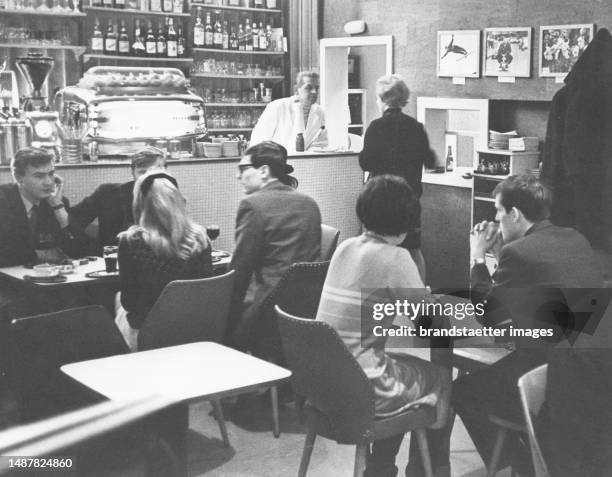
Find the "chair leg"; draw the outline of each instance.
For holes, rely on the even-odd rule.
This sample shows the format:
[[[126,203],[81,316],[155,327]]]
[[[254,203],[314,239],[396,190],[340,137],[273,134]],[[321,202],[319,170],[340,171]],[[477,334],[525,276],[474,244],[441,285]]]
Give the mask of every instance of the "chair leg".
[[[304,397],[297,394],[294,394],[294,402],[297,415],[299,421],[302,425],[304,422],[304,408],[306,399]]]
[[[221,401],[218,399],[211,400],[217,419],[222,438],[225,447],[229,447],[230,445],[226,425],[222,408]]]
[[[307,432],[299,468],[298,473],[298,477],[305,477],[306,475],[315,441],[316,437],[314,430],[309,428]]]
[[[355,455],[354,472],[354,477],[363,477],[365,469],[367,462],[369,443],[363,443],[361,444],[357,444],[356,449]]]
[[[426,430],[424,429],[419,429],[412,431],[416,436],[420,452],[424,470],[425,477],[433,477],[433,472],[428,444]]]
[[[276,386],[272,386],[270,389],[271,402],[272,406],[273,430],[274,437],[277,438],[280,436],[279,413],[278,398],[278,391]]]
[[[507,429],[500,427],[497,434],[492,454],[487,471],[487,477],[494,477],[497,472],[502,451],[505,440],[507,433]]]

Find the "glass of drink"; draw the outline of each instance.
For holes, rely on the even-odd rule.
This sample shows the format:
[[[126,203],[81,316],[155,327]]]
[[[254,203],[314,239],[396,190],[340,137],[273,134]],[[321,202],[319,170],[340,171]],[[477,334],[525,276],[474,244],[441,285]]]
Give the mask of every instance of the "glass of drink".
[[[105,246],[103,249],[103,256],[105,261],[106,271],[108,273],[113,273],[117,271],[117,267],[118,247],[116,246]]]
[[[219,237],[220,233],[220,227],[217,225],[210,225],[206,227],[207,234],[209,238],[213,244],[213,251],[214,249],[214,241]]]

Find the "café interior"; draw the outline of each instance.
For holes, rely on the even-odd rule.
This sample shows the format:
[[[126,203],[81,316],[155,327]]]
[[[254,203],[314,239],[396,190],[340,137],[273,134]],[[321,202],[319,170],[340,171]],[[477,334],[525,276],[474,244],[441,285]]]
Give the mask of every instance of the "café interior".
[[[0,0],[0,193],[0,324],[0,475],[327,477],[337,475],[405,476],[612,476],[612,316],[607,307],[612,281],[612,149],[609,138],[612,125],[612,6],[600,0],[568,1],[338,0]],[[344,276],[339,264],[354,241],[371,233],[357,204],[375,188],[363,163],[371,125],[386,114],[379,78],[397,75],[408,88],[400,110],[420,123],[431,151],[430,161],[420,165],[420,261],[411,254],[409,270],[418,270],[420,286],[432,296],[453,296],[453,304],[469,302],[474,267],[485,265],[495,284],[498,254],[475,258],[473,237],[482,223],[500,223],[496,193],[511,175],[550,180],[568,196],[553,195],[552,207],[576,206],[562,224],[585,236],[600,281],[568,285],[593,292],[588,312],[598,317],[597,326],[583,328],[554,348],[577,367],[555,391],[579,402],[580,411],[561,418],[550,410],[546,363],[515,376],[502,394],[516,394],[517,415],[484,413],[488,442],[466,422],[471,411],[451,404],[441,425],[439,404],[425,399],[386,416],[379,413],[376,378],[359,367],[361,350],[351,349],[343,333],[321,321],[334,294],[330,273]],[[206,277],[187,274],[159,286],[134,336],[129,309],[121,329],[120,316],[130,284],[146,275],[128,277],[128,259],[116,236],[129,237],[128,225],[117,227],[106,241],[102,215],[87,216],[79,230],[88,246],[57,261],[36,253],[36,259],[18,258],[20,236],[10,222],[9,184],[25,182],[15,159],[28,147],[52,156],[51,191],[63,194],[48,208],[72,239],[79,239],[67,223],[106,190],[113,190],[95,204],[111,216],[120,209],[127,189],[129,215],[161,181],[183,197],[175,215],[186,215],[209,246]],[[261,300],[259,346],[239,345],[227,336],[239,320],[233,299],[239,284],[262,280],[267,249],[261,246],[245,279],[238,263],[256,236],[241,235],[251,207],[248,178],[262,167],[276,178],[272,165],[258,167],[250,138],[270,117],[273,106],[316,80],[316,95],[299,133],[285,145],[283,165],[299,182],[298,221],[305,221],[314,202],[316,252],[301,246]],[[462,392],[468,377],[489,370],[515,352],[517,344],[493,338],[476,318],[453,315],[447,321],[466,334],[443,342],[391,332],[416,325],[395,320],[383,342],[386,352],[409,356],[447,376],[450,396]],[[388,443],[402,434],[385,471],[374,468],[376,442]],[[164,169],[138,175],[136,156],[144,150],[163,158]],[[556,431],[567,441],[584,442],[575,452],[541,443]],[[293,205],[280,199],[262,206],[280,216]],[[309,134],[314,111],[324,111],[324,124]],[[516,442],[524,452],[520,466],[507,456]],[[554,423],[536,419],[544,408]],[[30,227],[33,215],[21,193]],[[389,287],[385,269],[377,285]]]

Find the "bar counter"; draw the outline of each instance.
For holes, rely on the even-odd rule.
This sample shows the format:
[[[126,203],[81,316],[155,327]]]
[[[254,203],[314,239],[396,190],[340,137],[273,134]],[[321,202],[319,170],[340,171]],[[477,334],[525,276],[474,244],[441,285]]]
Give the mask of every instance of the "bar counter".
[[[194,220],[203,225],[218,224],[222,232],[214,245],[219,249],[234,250],[234,222],[238,204],[243,195],[242,187],[236,178],[238,157],[227,157],[218,159],[196,158],[168,161],[168,171],[177,178],[180,188],[187,200],[188,209]],[[360,225],[354,211],[357,197],[363,183],[363,174],[358,163],[357,154],[352,152],[337,153],[305,153],[290,156],[288,162],[296,169],[292,175],[299,180],[298,190],[312,196],[320,206],[323,222],[340,230],[342,240],[360,233]],[[115,182],[126,182],[131,180],[129,161],[100,161],[75,164],[57,164],[57,173],[63,177],[66,183],[64,193],[71,204],[75,204],[91,193],[102,183]],[[0,166],[0,183],[12,182],[9,166]]]

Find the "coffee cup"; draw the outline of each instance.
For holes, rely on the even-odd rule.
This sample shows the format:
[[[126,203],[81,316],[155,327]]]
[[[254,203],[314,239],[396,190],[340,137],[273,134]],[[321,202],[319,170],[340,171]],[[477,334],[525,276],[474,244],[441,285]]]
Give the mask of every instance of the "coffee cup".
[[[33,275],[39,277],[50,277],[58,275],[58,267],[51,264],[45,263],[43,264],[35,265],[33,268]]]

